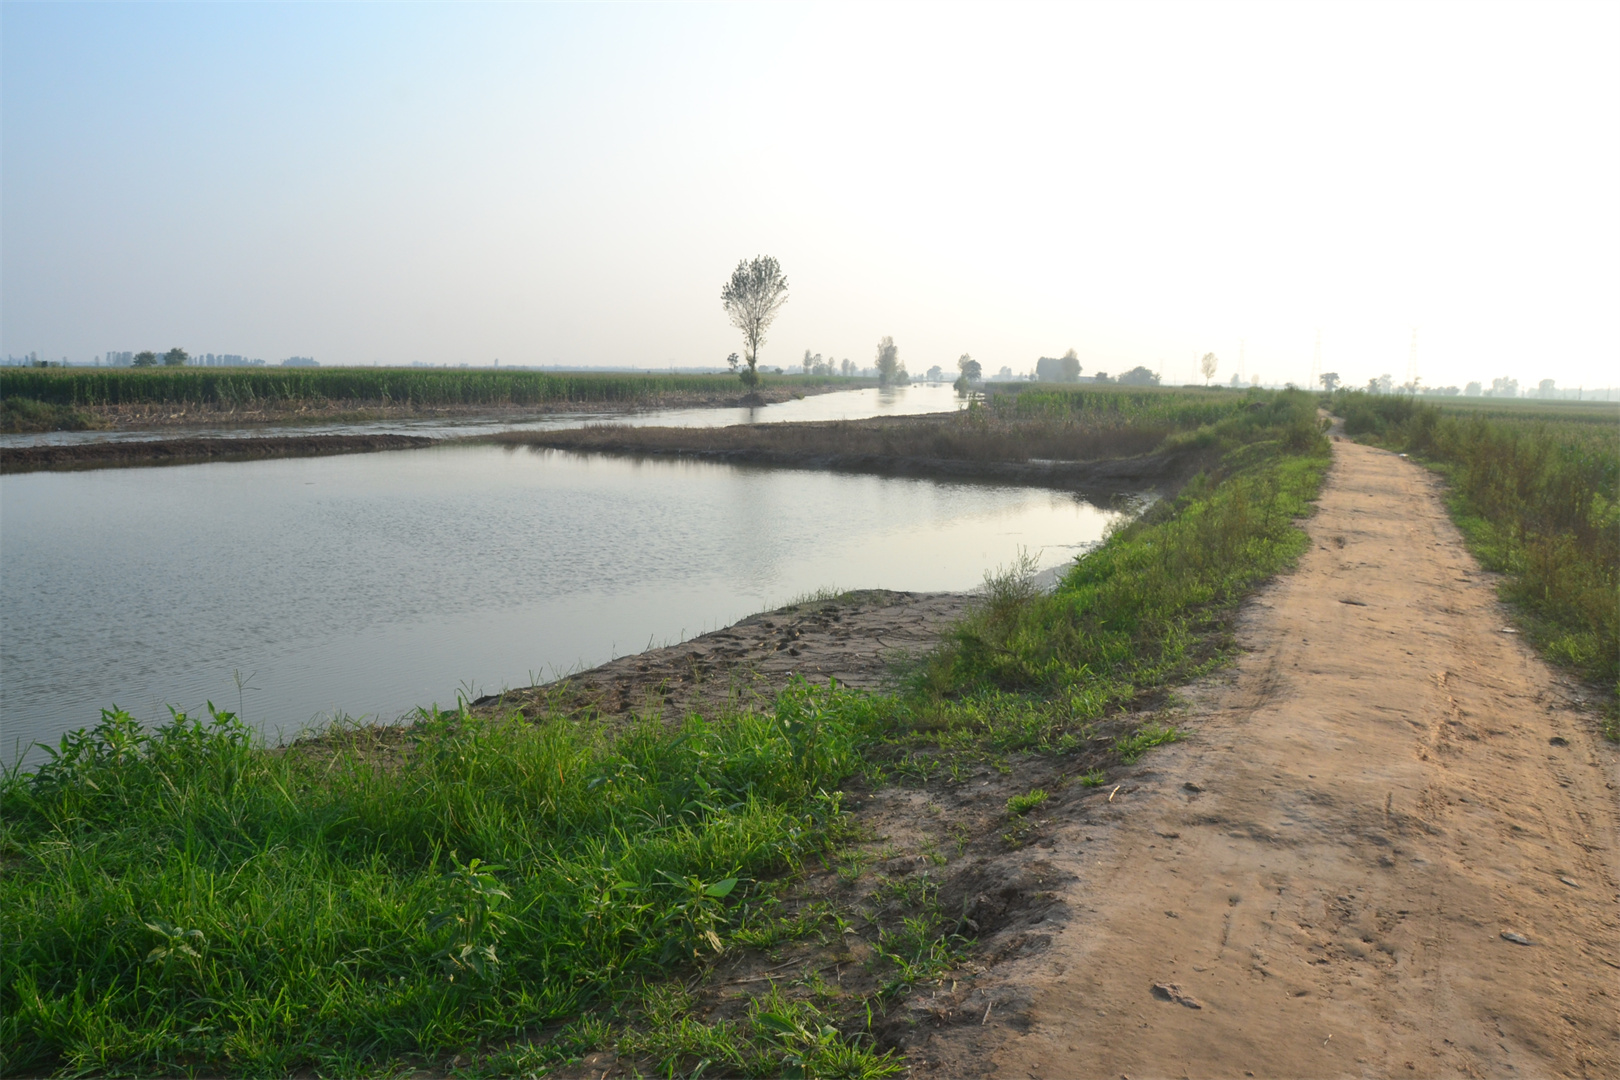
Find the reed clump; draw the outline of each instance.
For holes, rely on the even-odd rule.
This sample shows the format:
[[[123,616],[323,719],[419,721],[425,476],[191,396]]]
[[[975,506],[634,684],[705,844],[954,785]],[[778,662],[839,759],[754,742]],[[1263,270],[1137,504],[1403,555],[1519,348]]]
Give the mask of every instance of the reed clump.
[[[1332,399],[1335,410],[1345,417],[1347,434],[1412,454],[1441,471],[1450,483],[1450,509],[1472,551],[1486,568],[1506,574],[1500,593],[1520,613],[1529,639],[1549,658],[1620,695],[1620,412],[1611,404],[1509,402],[1440,407],[1408,397],[1341,392]],[[1611,705],[1608,737],[1620,738]]]

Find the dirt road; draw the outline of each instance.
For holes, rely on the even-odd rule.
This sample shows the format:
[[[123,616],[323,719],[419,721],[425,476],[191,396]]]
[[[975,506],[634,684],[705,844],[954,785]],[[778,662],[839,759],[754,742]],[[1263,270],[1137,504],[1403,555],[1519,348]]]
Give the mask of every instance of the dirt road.
[[[1004,1006],[984,1021],[939,1032],[922,1053],[940,1076],[987,1065],[1002,1077],[1620,1076],[1620,847],[1617,843],[1617,756],[1582,710],[1579,688],[1552,673],[1507,626],[1489,580],[1465,551],[1429,473],[1395,455],[1338,440],[1335,464],[1309,532],[1314,544],[1296,572],[1277,581],[1245,613],[1239,638],[1247,653],[1229,677],[1194,690],[1189,741],[1151,755],[1110,801],[1091,799],[1055,827],[1046,856],[1065,911],[1043,952],[991,968],[974,999]]]

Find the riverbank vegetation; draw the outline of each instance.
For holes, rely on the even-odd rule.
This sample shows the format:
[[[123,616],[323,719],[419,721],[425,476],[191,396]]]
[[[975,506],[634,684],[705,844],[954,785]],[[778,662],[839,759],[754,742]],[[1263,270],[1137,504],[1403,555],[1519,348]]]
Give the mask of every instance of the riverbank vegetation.
[[[1035,591],[1017,571],[992,582],[988,600],[966,619],[930,659],[919,681],[931,727],[983,736],[1008,749],[1074,747],[1090,736],[1088,727],[1107,714],[1142,706],[1164,688],[1194,677],[1219,660],[1228,645],[1228,617],[1257,584],[1294,562],[1307,542],[1294,520],[1308,513],[1330,458],[1310,397],[1288,392],[1254,400],[1216,422],[1172,441],[1213,451],[1213,463],[1175,497],[1115,532],[1102,548],[1076,564],[1051,594]]]
[[[683,399],[712,403],[738,396],[737,382],[733,376],[583,372],[565,373],[444,368],[359,368],[247,369],[219,368],[152,368],[0,369],[0,392],[6,430],[84,429],[107,425],[107,413],[156,407],[197,409],[212,412],[279,412],[311,410],[518,408],[547,409],[603,405],[632,406]],[[784,393],[856,383],[843,377],[795,375],[772,380]]]
[[[1202,448],[1206,441],[1174,439],[1261,408],[1270,396],[1199,390],[1124,388],[1052,389],[1027,386],[970,399],[956,414],[890,417],[853,421],[744,425],[720,428],[666,428],[601,425],[563,431],[502,433],[488,438],[491,442],[581,451],[716,457],[770,464],[850,464],[933,460],[970,463],[1085,462]]]
[[[1339,392],[1332,407],[1345,418],[1347,434],[1412,455],[1439,470],[1450,484],[1449,507],[1471,550],[1486,568],[1505,575],[1499,591],[1517,613],[1528,638],[1547,658],[1602,686],[1610,697],[1605,734],[1620,741],[1615,698],[1620,695],[1620,411],[1611,403],[1516,402],[1436,405],[1408,397]]]
[[[427,712],[407,731],[342,730],[286,749],[264,747],[229,713],[145,730],[115,710],[95,729],[65,737],[42,767],[0,777],[0,920],[0,1068],[9,1074],[392,1074],[416,1068],[473,1075],[532,1074],[597,1053],[619,1072],[878,1077],[898,1072],[913,991],[952,1001],[977,937],[1006,919],[1012,882],[976,885],[963,851],[1012,852],[1038,838],[1042,810],[1103,783],[1108,772],[1177,737],[1167,691],[1223,659],[1235,604],[1304,548],[1298,527],[1329,458],[1307,394],[1226,395],[1224,409],[1174,422],[1163,452],[1199,451],[1207,467],[1176,496],[1115,533],[1047,596],[1017,566],[995,578],[986,600],[894,694],[792,685],[767,707],[608,730],[588,714],[508,715]],[[952,785],[990,769],[1015,783],[979,836],[960,821],[911,852],[873,835],[848,802],[896,783],[922,786],[926,800],[975,805]],[[1052,421],[1113,408],[1109,399],[1055,394],[984,407],[987,424],[1048,410]]]

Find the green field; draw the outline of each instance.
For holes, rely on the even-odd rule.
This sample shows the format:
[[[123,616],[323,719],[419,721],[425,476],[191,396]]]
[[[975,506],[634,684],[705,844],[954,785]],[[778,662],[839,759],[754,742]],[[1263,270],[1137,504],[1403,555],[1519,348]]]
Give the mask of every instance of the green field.
[[[1547,657],[1604,686],[1611,695],[1620,690],[1620,405],[1609,403],[1447,400],[1442,405],[1401,396],[1340,392],[1332,401],[1352,435],[1415,455],[1440,470],[1451,484],[1450,510],[1482,565],[1507,575],[1500,594],[1520,612],[1529,638]],[[1620,737],[1610,702],[1609,738]]]
[[[483,405],[542,405],[571,402],[630,402],[669,393],[715,394],[740,391],[736,375],[694,375],[606,373],[566,373],[418,368],[294,368],[64,369],[0,368],[0,399],[16,398],[51,406],[90,407],[149,404],[170,404],[251,408],[305,402],[326,402],[423,407]],[[773,380],[792,385],[832,385],[851,381],[839,377],[773,376]]]
[[[1123,719],[1228,655],[1230,616],[1244,597],[1303,550],[1302,516],[1329,461],[1310,395],[1256,392],[1222,396],[1209,421],[1174,432],[1175,444],[1205,451],[1209,467],[1177,497],[1120,531],[1044,597],[1017,566],[996,578],[991,596],[893,696],[795,684],[767,707],[609,731],[586,714],[498,717],[429,713],[400,741],[358,728],[291,751],[264,747],[228,713],[144,730],[120,712],[62,740],[43,767],[0,777],[0,1072],[75,1075],[394,1075],[420,1068],[472,1076],[531,1074],[604,1048],[662,1074],[884,1076],[903,1069],[873,1034],[908,993],[959,965],[973,945],[962,920],[942,910],[924,874],[884,883],[887,911],[848,916],[868,939],[870,992],[757,984],[758,994],[728,1017],[706,1021],[687,1014],[687,985],[717,958],[828,932],[835,945],[857,929],[835,910],[781,909],[783,885],[805,861],[837,859],[850,827],[839,788],[854,776],[871,785],[1029,754],[1059,756],[1100,784],[1103,772],[1180,736],[1172,726]],[[1181,408],[1169,390],[1142,398],[1021,395],[1023,407],[1061,412]],[[1044,800],[1042,788],[1008,803],[1020,823]]]

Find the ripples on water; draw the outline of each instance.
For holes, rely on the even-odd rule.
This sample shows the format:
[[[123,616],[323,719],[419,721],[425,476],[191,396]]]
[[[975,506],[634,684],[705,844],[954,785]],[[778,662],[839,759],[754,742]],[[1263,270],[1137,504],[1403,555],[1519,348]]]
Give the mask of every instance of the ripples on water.
[[[457,688],[488,693],[703,632],[825,586],[960,591],[1028,548],[1045,568],[1067,561],[1101,537],[1114,515],[1067,494],[1032,489],[678,462],[650,462],[482,446],[450,446],[379,454],[6,476],[0,483],[0,718],[6,751],[92,722],[114,701],[149,722],[167,716],[165,705],[238,707],[234,671],[249,676],[239,699],[245,716],[275,737],[337,712],[393,719],[420,704],[454,704]]]

